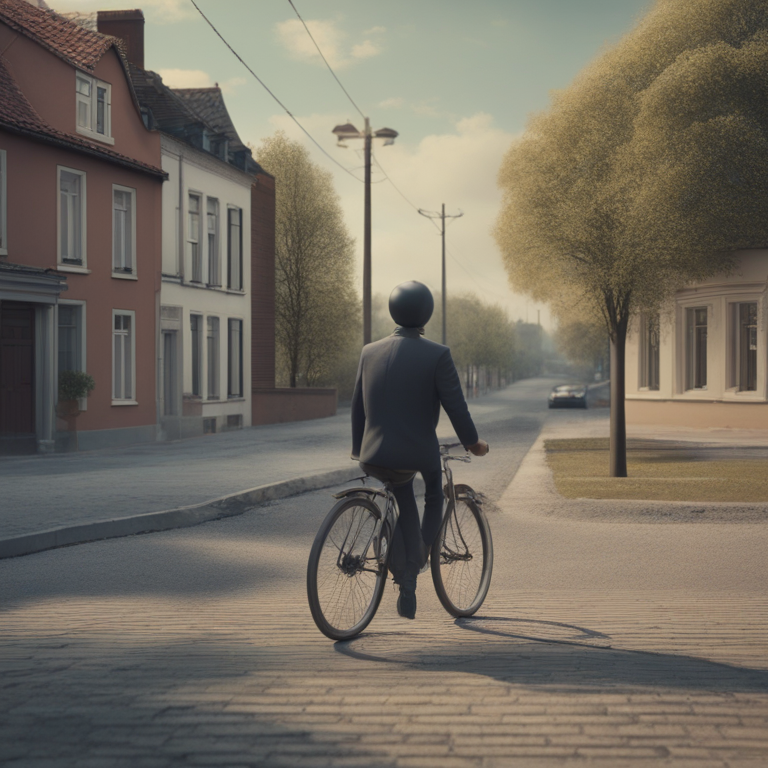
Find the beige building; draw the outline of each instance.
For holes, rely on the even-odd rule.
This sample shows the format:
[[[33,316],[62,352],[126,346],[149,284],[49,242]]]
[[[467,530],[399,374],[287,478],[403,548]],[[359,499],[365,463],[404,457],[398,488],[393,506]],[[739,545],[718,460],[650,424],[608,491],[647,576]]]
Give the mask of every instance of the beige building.
[[[736,254],[737,265],[732,274],[714,278],[678,292],[673,301],[656,316],[643,315],[634,322],[627,343],[626,368],[626,403],[628,423],[664,424],[700,428],[768,429],[768,334],[766,328],[766,289],[768,285],[768,250],[746,250]]]

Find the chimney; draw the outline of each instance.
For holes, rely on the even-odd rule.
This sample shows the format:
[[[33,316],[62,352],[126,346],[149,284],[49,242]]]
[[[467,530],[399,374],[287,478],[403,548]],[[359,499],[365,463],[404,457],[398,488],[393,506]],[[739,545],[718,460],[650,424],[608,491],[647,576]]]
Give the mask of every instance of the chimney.
[[[143,13],[140,9],[132,10],[98,11],[97,20],[97,28],[100,33],[122,39],[125,45],[128,61],[143,69],[144,65],[144,18]]]

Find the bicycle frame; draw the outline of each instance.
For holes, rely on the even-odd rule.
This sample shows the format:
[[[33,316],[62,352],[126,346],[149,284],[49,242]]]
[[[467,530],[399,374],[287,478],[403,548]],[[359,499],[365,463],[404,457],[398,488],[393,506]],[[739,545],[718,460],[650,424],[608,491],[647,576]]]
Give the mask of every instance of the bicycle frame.
[[[444,491],[446,502],[440,529],[438,535],[441,535],[443,530],[455,508],[457,499],[470,499],[477,504],[482,504],[482,501],[470,487],[463,484],[455,485],[449,461],[470,462],[469,456],[453,456],[448,452],[451,448],[464,447],[458,444],[441,444],[441,456],[442,470],[446,480]],[[397,507],[391,483],[385,482],[383,488],[376,488],[362,485],[350,488],[332,495],[337,499],[359,496],[366,497],[378,506],[377,497],[385,499],[385,508],[381,520],[381,530],[389,522],[390,531],[394,531],[397,521]],[[468,560],[473,559],[459,529],[459,535],[465,549],[464,553],[454,552],[446,553],[451,560]],[[364,548],[362,558],[367,561],[366,554],[376,534],[375,528]],[[387,549],[386,562],[381,562],[379,551],[375,554],[380,563],[380,567],[388,567],[391,549]],[[345,549],[342,544],[337,565],[342,568],[342,553]],[[356,479],[364,482],[370,475],[364,475]],[[373,571],[367,568],[361,570]]]

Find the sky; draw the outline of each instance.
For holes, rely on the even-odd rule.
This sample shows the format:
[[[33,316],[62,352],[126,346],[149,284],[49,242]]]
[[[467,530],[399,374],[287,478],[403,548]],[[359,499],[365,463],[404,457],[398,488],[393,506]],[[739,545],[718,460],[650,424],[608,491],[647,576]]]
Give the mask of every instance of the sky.
[[[417,213],[417,208],[456,214],[446,229],[448,294],[473,293],[486,302],[504,306],[510,319],[551,324],[548,309],[512,291],[491,233],[502,199],[495,180],[504,154],[525,129],[529,115],[548,107],[551,91],[566,87],[584,66],[629,31],[653,4],[650,0],[390,0],[292,0],[336,74],[374,130],[388,126],[400,134],[392,146],[374,146],[374,155],[390,180],[374,164],[372,176],[372,293],[388,296],[395,284],[415,278],[438,290],[441,283],[441,246],[438,228]],[[346,149],[337,147],[332,128],[347,121],[362,129],[364,120],[329,72],[288,0],[196,0],[220,33],[340,167],[320,151],[212,31],[189,0],[145,0],[145,66],[159,73],[170,87],[204,87],[218,83],[241,139],[255,146],[279,129],[306,144],[315,163],[332,173],[350,234],[356,239],[358,285],[362,286],[363,204],[363,178],[362,140],[351,141]],[[47,0],[53,10],[89,12],[137,6],[136,0]]]

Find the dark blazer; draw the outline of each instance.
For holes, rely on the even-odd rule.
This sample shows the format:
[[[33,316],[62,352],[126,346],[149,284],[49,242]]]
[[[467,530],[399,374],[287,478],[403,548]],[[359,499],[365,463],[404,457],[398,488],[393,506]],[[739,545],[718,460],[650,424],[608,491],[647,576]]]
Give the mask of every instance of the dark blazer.
[[[440,468],[439,446],[435,430],[439,420],[441,403],[448,415],[460,442],[466,446],[475,444],[479,438],[462,392],[459,378],[448,347],[423,338],[417,329],[398,327],[391,336],[365,346],[362,352],[352,402],[352,458],[368,464],[395,469],[423,471],[432,471]]]

